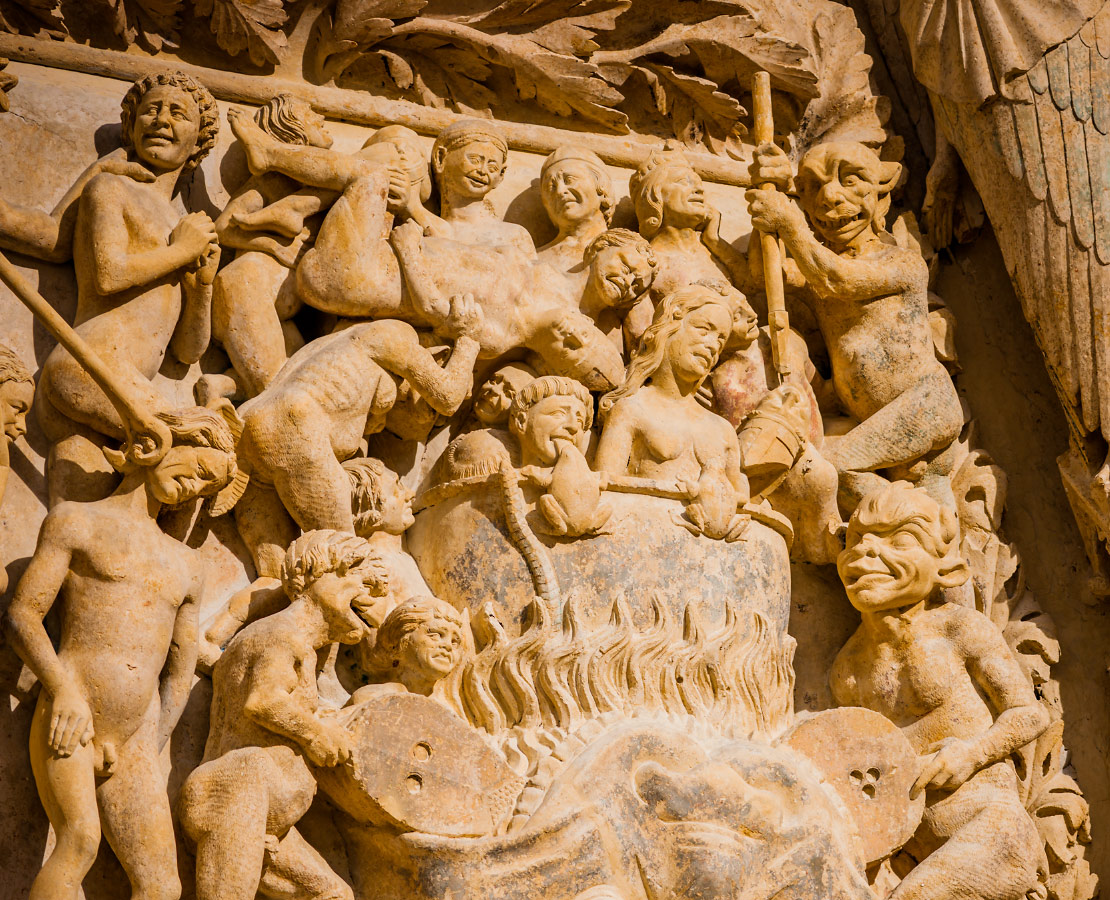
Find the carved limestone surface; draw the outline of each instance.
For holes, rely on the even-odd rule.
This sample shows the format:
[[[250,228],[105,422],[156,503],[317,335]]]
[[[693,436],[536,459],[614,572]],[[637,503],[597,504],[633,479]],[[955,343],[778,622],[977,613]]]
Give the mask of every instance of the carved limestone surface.
[[[207,0],[203,2],[0,0],[0,97],[0,277],[0,579],[2,616],[0,762],[0,899],[280,900],[1094,900],[1109,807],[1075,672],[1092,666],[1062,570],[1021,564],[1069,545],[1027,505],[1047,501],[1033,464],[988,453],[974,415],[984,412],[975,340],[960,341],[967,280],[922,235],[911,210],[916,148],[883,97],[852,8],[829,1],[486,0]],[[1047,40],[1067,28],[1067,72],[1098,66],[1102,19],[1071,7],[1053,13],[1002,56],[968,57],[970,85],[1009,65],[993,112],[931,80],[937,113],[1021,117],[1015,78],[1059,106],[1061,66]],[[918,29],[912,66],[922,79],[953,52]],[[927,232],[946,230],[934,174]],[[1092,73],[1084,123],[1100,116]]]

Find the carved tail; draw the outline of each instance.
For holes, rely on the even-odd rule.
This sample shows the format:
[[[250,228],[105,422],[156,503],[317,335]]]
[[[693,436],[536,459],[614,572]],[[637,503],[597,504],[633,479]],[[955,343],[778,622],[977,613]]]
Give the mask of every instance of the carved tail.
[[[561,593],[558,580],[546,549],[526,523],[524,497],[518,483],[515,471],[508,459],[503,458],[499,467],[497,477],[505,518],[511,541],[524,558],[531,577],[535,594],[544,600],[553,621],[561,621]]]

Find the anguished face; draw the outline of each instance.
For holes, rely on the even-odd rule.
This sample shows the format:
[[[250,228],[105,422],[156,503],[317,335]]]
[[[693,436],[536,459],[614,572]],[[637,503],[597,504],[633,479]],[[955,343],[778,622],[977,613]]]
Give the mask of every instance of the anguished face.
[[[666,358],[678,378],[693,382],[699,382],[709,375],[719,358],[733,325],[730,311],[724,303],[709,302],[693,309],[683,317],[677,329],[668,340],[666,346]]]
[[[401,640],[400,649],[401,666],[411,671],[419,672],[430,680],[437,681],[449,675],[459,663],[463,654],[462,635],[457,624],[437,614],[429,621],[420,623]]]
[[[197,104],[189,92],[174,85],[155,85],[143,95],[136,108],[132,136],[134,150],[139,159],[156,169],[171,170],[183,167],[195,150],[200,124],[200,114]]]
[[[382,504],[381,513],[382,519],[379,529],[389,534],[400,535],[415,522],[415,518],[412,509],[412,503],[416,495],[403,485],[395,473],[387,469],[382,481]]]
[[[553,465],[559,457],[558,443],[564,441],[580,445],[585,434],[590,412],[577,396],[557,394],[540,400],[523,413],[516,427],[522,445],[544,465]]]
[[[686,166],[669,165],[660,182],[660,197],[663,209],[663,224],[680,228],[687,227],[695,227],[704,221],[709,209],[704,192],[704,185],[702,179],[693,169]]]
[[[329,630],[329,635],[334,641],[345,644],[357,644],[366,633],[366,627],[354,608],[366,595],[366,588],[357,569],[342,575],[332,572],[326,573],[311,584],[304,592],[304,597],[320,609]]]
[[[800,166],[796,182],[802,206],[818,235],[833,249],[841,249],[858,241],[872,231],[883,199],[893,187],[901,170],[897,164],[884,164],[873,151],[861,144],[845,142],[820,145],[807,153]]]
[[[0,384],[0,428],[8,441],[13,442],[26,433],[26,415],[32,405],[34,394],[34,385],[28,381],[10,380]]]
[[[601,215],[602,198],[596,174],[590,166],[582,160],[566,159],[551,165],[545,173],[540,187],[542,203],[551,221],[559,228],[567,228]]]
[[[333,139],[326,127],[326,118],[321,114],[315,111],[308,102],[296,99],[298,117],[303,123],[308,146],[326,148],[332,147]]]
[[[216,448],[187,445],[174,445],[148,475],[148,486],[155,499],[167,506],[177,506],[201,496],[209,496],[216,493],[229,483],[234,474],[234,456]]]
[[[603,306],[614,308],[630,307],[646,292],[653,282],[655,272],[644,248],[634,245],[604,247],[592,260],[589,271],[588,288]]]

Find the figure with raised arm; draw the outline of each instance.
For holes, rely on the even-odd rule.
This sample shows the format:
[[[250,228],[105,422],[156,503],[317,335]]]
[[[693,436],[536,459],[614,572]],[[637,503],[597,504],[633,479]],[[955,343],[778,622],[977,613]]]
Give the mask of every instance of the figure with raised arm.
[[[478,345],[467,334],[481,323],[481,312],[463,297],[452,304],[451,329],[457,337],[449,361],[442,369],[409,324],[394,320],[360,323],[317,339],[295,353],[266,390],[239,408],[244,425],[239,447],[242,467],[250,472],[250,482],[235,509],[241,535],[254,554],[258,576],[275,576],[286,545],[295,537],[297,527],[308,530],[324,527],[354,534],[350,481],[341,463],[357,453],[364,437],[381,431],[398,395],[398,382],[402,379],[438,413],[452,416],[470,393]]]
[[[183,73],[169,73],[143,77],[130,88],[122,102],[121,135],[129,158],[149,171],[150,182],[104,171],[89,180],[80,198],[73,248],[78,294],[75,330],[114,372],[128,383],[133,395],[155,410],[166,410],[167,402],[151,384],[168,350],[183,364],[197,361],[209,344],[212,284],[219,261],[219,246],[214,224],[204,212],[180,217],[171,201],[181,176],[192,171],[215,143],[219,113],[210,92]],[[124,425],[113,404],[82,367],[63,347],[54,348],[43,367],[37,412],[47,437],[54,441],[49,460],[48,487],[52,503],[60,499],[95,499],[109,494],[118,479],[103,463],[102,446],[125,437]]]
[[[897,481],[864,497],[848,523],[846,545],[836,564],[852,605],[862,614],[862,624],[837,656],[829,675],[833,696],[840,706],[863,706],[883,714],[899,727],[920,756],[920,772],[910,794],[925,792],[925,811],[920,827],[905,849],[919,863],[889,895],[892,900],[1020,900],[1037,886],[1039,869],[1048,869],[1041,838],[1020,797],[1011,754],[1037,739],[1049,725],[1049,716],[997,627],[981,612],[944,600],[944,590],[962,585],[970,575],[961,554],[957,516],[923,491]]]
[[[353,607],[365,590],[358,568],[373,553],[367,542],[353,535],[321,529],[305,533],[290,545],[281,567],[281,582],[290,602],[286,608],[248,626],[233,639],[214,668],[211,725],[202,763],[190,774],[181,791],[178,807],[183,828],[196,847],[197,900],[253,900],[257,894],[277,900],[294,896],[308,900],[352,900],[352,891],[294,827],[310,807],[317,787],[312,768],[344,765],[352,756],[352,738],[339,722],[321,713],[316,680],[317,651],[332,643],[354,644],[362,639],[367,629]]]
[[[178,900],[180,889],[167,783],[158,758],[187,702],[197,656],[198,607],[201,600],[205,565],[198,552],[164,534],[156,521],[159,510],[218,492],[233,479],[236,469],[232,433],[220,416],[202,407],[158,414],[171,432],[173,444],[158,464],[142,467],[113,453],[113,461],[122,469],[123,481],[111,497],[88,503],[62,502],[51,509],[43,523],[34,555],[18,586],[5,618],[8,641],[43,684],[30,729],[30,757],[39,794],[57,840],[32,887],[30,900],[75,900],[105,836],[131,881],[133,896],[145,900]],[[43,623],[53,606],[60,606],[60,638],[56,649]]]
[[[774,182],[788,188],[796,184],[800,207],[779,191],[749,191],[748,196],[754,228],[780,236],[813,297],[813,308],[828,349],[836,393],[843,408],[858,424],[845,434],[829,439],[823,452],[840,474],[840,505],[846,516],[864,494],[882,485],[885,476],[913,480],[948,508],[955,508],[949,478],[954,462],[953,444],[962,427],[963,413],[952,380],[935,355],[928,318],[928,269],[919,252],[900,247],[885,229],[884,218],[901,171],[899,163],[884,162],[864,144],[832,142],[818,145],[805,154],[791,183],[789,162],[781,150],[770,144],[760,147],[753,170],[754,182]]]
[[[685,488],[691,498],[686,526],[716,538],[739,536],[742,523],[736,520],[736,506],[749,500],[748,482],[742,470],[740,448],[734,428],[726,419],[702,407],[696,395],[714,368],[734,326],[734,297],[718,280],[710,284],[689,284],[665,296],[630,362],[622,385],[602,398],[600,406],[603,428],[596,457],[597,468],[611,479],[627,475],[673,483]]]
[[[218,273],[213,285],[212,335],[220,342],[234,367],[237,385],[228,387],[251,398],[261,391],[285,362],[304,342],[290,318],[301,308],[294,277],[295,266],[309,246],[320,223],[311,217],[336,195],[319,189],[303,190],[298,182],[277,172],[266,172],[252,177],[235,193],[215,223],[222,247],[237,249],[235,259]],[[330,147],[332,139],[326,129],[324,118],[305,101],[283,93],[260,108],[254,118],[260,128],[272,137],[291,146]],[[282,202],[294,206],[283,216],[278,213]]]
[[[701,280],[726,279],[745,292],[751,286],[746,259],[720,236],[721,213],[706,200],[703,181],[680,150],[668,144],[664,149],[652,151],[630,178],[629,190],[635,209],[641,235],[649,241],[660,266],[653,293],[660,298],[685,285]]]

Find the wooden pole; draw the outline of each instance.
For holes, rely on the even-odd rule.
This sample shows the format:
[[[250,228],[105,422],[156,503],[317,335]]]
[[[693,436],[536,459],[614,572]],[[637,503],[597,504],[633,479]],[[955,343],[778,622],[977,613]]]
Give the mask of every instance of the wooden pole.
[[[122,419],[127,433],[127,455],[140,465],[156,465],[171,446],[172,438],[168,427],[149,410],[144,403],[135,398],[129,386],[113,372],[74,329],[24,278],[5,256],[0,252],[0,278],[24,305],[28,307],[60,344],[65,347],[104,392]]]
[[[767,302],[773,364],[781,384],[790,373],[787,357],[787,340],[789,332],[789,319],[785,304],[782,265],[782,250],[776,235],[759,232],[761,245],[765,290]],[[772,142],[774,135],[770,88],[770,75],[766,72],[757,72],[753,77],[752,89],[754,128],[754,137],[757,145]],[[755,186],[760,190],[776,190],[775,185],[769,182]]]

